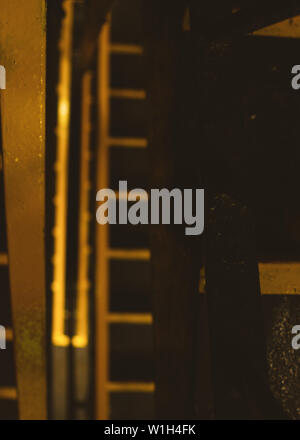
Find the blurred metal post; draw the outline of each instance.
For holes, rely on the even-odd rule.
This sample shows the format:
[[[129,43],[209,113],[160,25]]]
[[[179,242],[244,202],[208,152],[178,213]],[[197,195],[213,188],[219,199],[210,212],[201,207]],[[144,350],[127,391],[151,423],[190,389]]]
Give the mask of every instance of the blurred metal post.
[[[4,169],[9,265],[13,322],[19,415],[20,419],[45,419],[47,415],[46,400],[45,313],[45,258],[44,243],[45,201],[45,73],[46,33],[46,0],[0,0],[1,17],[0,22],[1,64],[5,66],[7,74],[6,90],[1,91],[2,128],[4,159]]]
[[[95,378],[96,384],[96,406],[95,413],[97,419],[105,420],[109,418],[109,394],[107,389],[107,385],[109,377],[109,340],[107,320],[109,295],[109,261],[107,257],[107,250],[109,247],[109,230],[107,226],[102,227],[96,226],[96,249],[95,254],[96,262],[95,291],[96,321],[96,345],[95,349],[96,353],[96,374]],[[110,17],[108,21],[103,27],[99,35],[98,48],[98,105],[99,125],[100,129],[99,133],[97,157],[97,175],[96,182],[97,188],[104,188],[108,186],[109,177],[108,174],[108,159],[109,120],[110,112],[109,89],[110,66],[109,57],[110,25]]]

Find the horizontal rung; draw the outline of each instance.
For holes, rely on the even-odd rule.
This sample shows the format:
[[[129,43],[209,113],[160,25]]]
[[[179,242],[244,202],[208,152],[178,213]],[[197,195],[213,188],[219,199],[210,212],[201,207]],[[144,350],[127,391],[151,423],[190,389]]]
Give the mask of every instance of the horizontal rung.
[[[17,392],[16,388],[12,387],[0,387],[0,399],[3,400],[16,400],[17,398]]]
[[[111,53],[122,54],[127,54],[142,55],[144,51],[144,50],[143,46],[131,44],[121,44],[115,43],[110,45],[110,51]]]
[[[107,252],[107,257],[113,260],[150,260],[151,255],[149,250],[147,249],[109,249]]]
[[[0,265],[8,265],[8,255],[5,253],[0,253]]]
[[[146,99],[146,91],[142,89],[111,89],[110,91],[110,95],[112,98],[125,99],[142,100]]]
[[[108,142],[109,146],[132,148],[145,148],[148,146],[148,142],[146,138],[131,138],[121,137],[123,138],[115,137],[109,137]]]
[[[107,391],[112,392],[139,392],[150,393],[154,392],[155,388],[155,387],[154,383],[130,382],[108,382],[107,385]]]
[[[11,342],[13,339],[13,332],[12,328],[6,328],[6,341],[7,341]]]
[[[269,263],[264,262],[259,264],[260,284],[262,294],[300,294],[300,262],[279,262]]]
[[[260,289],[262,295],[274,294],[285,295],[295,295],[300,294],[300,262],[260,262],[259,265]],[[200,272],[200,280],[199,293],[205,293],[205,270],[202,268]]]
[[[110,323],[115,323],[134,324],[152,324],[153,320],[152,316],[151,314],[125,313],[109,313],[107,317],[107,321]]]

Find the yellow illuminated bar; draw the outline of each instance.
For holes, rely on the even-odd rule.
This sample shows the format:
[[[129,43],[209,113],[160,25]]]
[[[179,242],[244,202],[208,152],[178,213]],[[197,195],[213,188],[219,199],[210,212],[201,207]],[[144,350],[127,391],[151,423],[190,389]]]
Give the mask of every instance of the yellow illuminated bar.
[[[1,266],[5,265],[4,266],[8,264],[8,255],[5,253],[0,253],[0,266]]]
[[[149,383],[145,382],[146,383],[140,382],[110,382],[108,383],[107,384],[107,391],[112,392],[126,392],[153,393],[155,390],[155,384],[150,382]]]
[[[0,387],[0,399],[3,400],[17,400],[17,389],[12,387]]]
[[[104,420],[109,419],[109,394],[107,388],[109,366],[108,355],[108,329],[107,322],[109,287],[109,281],[108,276],[109,272],[109,261],[107,258],[107,251],[109,244],[109,233],[108,226],[102,226],[96,225],[96,260],[95,296],[96,312],[96,333],[95,337],[96,349],[96,366],[95,370],[96,394],[96,418]],[[109,92],[110,72],[110,17],[102,28],[99,36],[98,49],[98,113],[99,117],[98,126],[100,127],[99,132],[97,158],[97,188],[106,188],[109,182],[108,171],[108,165],[110,110],[109,102],[110,98]]]
[[[80,170],[80,196],[79,219],[79,240],[78,263],[77,297],[76,320],[76,334],[72,340],[72,345],[79,348],[86,347],[88,343],[88,294],[90,285],[88,276],[89,266],[89,261],[90,249],[88,240],[89,234],[89,224],[90,220],[89,205],[90,182],[89,175],[90,151],[91,113],[91,92],[92,72],[86,72],[83,77],[82,84],[82,122]]]
[[[114,260],[142,260],[149,261],[151,257],[150,251],[147,249],[108,249],[107,253],[107,257]]]
[[[114,147],[114,146],[118,147],[133,148],[145,148],[148,146],[148,142],[146,138],[132,138],[120,137],[122,138],[114,137],[109,137],[108,142],[109,146]]]
[[[142,89],[111,89],[110,92],[110,96],[113,98],[123,99],[142,100],[146,99],[146,91]]]
[[[114,43],[110,45],[110,49],[111,53],[116,54],[124,54],[137,55],[141,55],[145,52],[143,46],[131,44]]]
[[[54,240],[53,273],[53,281],[52,286],[53,298],[52,321],[52,343],[57,346],[65,346],[69,345],[70,341],[69,337],[65,335],[64,328],[65,318],[66,260],[66,233],[67,211],[68,173],[69,141],[70,107],[71,79],[72,34],[73,22],[73,2],[70,0],[64,0],[63,5],[65,16],[62,26],[62,32],[60,46],[59,82],[58,91],[58,115],[57,138],[57,155],[55,167],[56,175],[56,191],[54,200],[55,210],[55,224],[53,232]]]
[[[144,325],[142,324],[148,325],[153,323],[153,318],[151,314],[125,313],[109,313],[107,317],[107,321],[112,324],[112,323],[133,324],[139,324]]]
[[[13,341],[13,332],[12,328],[6,328],[6,341],[10,342]]]

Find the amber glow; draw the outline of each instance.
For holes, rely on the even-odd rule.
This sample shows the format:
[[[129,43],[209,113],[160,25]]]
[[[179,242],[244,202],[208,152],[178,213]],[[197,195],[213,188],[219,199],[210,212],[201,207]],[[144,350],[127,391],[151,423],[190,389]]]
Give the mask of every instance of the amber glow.
[[[76,334],[72,339],[72,345],[79,348],[87,347],[88,341],[88,315],[89,311],[88,306],[88,294],[90,285],[88,277],[89,259],[90,250],[88,241],[90,216],[89,211],[89,191],[90,187],[89,178],[89,167],[90,153],[89,149],[90,141],[90,117],[91,93],[91,84],[92,76],[91,72],[86,72],[83,77],[82,84],[82,122],[81,153],[80,190],[79,235],[78,275],[77,286],[76,330]]]
[[[291,18],[267,27],[261,29],[255,32],[254,31],[254,35],[265,36],[277,37],[288,38],[300,38],[300,16],[295,17]]]
[[[65,290],[66,242],[67,197],[68,182],[67,173],[67,169],[69,149],[69,120],[71,63],[72,37],[73,15],[73,5],[71,1],[64,1],[65,18],[63,23],[60,47],[61,52],[60,59],[59,76],[58,99],[58,116],[57,139],[57,161],[55,166],[56,174],[56,193],[54,201],[55,209],[55,224],[53,232],[54,240],[54,251],[53,264],[54,270],[52,287],[53,297],[52,340],[53,344],[59,346],[67,346],[70,342],[69,337],[64,334],[65,310]]]

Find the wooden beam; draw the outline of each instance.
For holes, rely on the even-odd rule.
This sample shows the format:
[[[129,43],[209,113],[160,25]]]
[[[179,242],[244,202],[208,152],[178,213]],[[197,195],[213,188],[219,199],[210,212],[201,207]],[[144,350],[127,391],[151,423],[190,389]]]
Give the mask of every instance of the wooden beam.
[[[46,402],[45,311],[45,260],[44,237],[45,213],[45,71],[46,37],[46,0],[0,0],[1,18],[0,36],[1,46],[0,60],[7,70],[7,89],[1,92],[2,132],[4,159],[4,173],[6,216],[8,236],[8,251],[16,369],[19,415],[20,419],[45,419],[47,414]]]
[[[192,419],[195,415],[194,399],[195,393],[194,369],[195,329],[196,310],[194,301],[196,296],[197,288],[199,263],[189,242],[180,228],[168,225],[152,225],[150,229],[151,260],[153,279],[153,314],[155,361],[155,419]],[[146,38],[145,49],[147,60],[147,69],[149,73],[147,93],[149,101],[149,142],[150,188],[172,188],[176,183],[176,168],[174,156],[176,151],[181,151],[182,158],[183,133],[185,135],[186,155],[190,146],[186,135],[183,114],[188,108],[181,98],[185,95],[185,82],[182,77],[182,66],[187,67],[180,57],[182,41],[182,20],[184,9],[182,2],[175,1],[144,0],[144,18]]]

